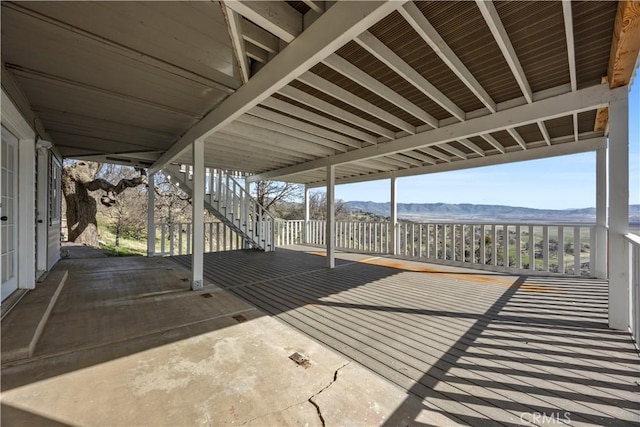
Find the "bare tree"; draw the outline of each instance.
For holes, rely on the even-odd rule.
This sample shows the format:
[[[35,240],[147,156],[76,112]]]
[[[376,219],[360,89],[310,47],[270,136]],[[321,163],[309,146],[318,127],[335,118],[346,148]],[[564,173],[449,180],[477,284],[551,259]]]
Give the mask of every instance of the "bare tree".
[[[145,170],[136,170],[137,176],[133,177],[120,179],[117,184],[113,184],[99,175],[102,165],[94,162],[79,161],[64,166],[62,176],[62,188],[65,199],[69,241],[94,246],[98,246],[97,213],[97,201],[89,192],[99,191],[103,192],[99,199],[101,204],[106,207],[114,206],[119,195],[128,188],[136,187],[147,183]]]
[[[264,180],[255,182],[255,193],[256,201],[267,209],[273,211],[280,202],[299,202],[303,195],[303,190],[301,184],[290,183],[275,181]]]
[[[311,220],[327,220],[327,198],[325,192],[310,193],[309,204],[309,214]],[[343,200],[338,199],[334,201],[335,211],[335,220],[345,220],[349,219],[349,212]]]

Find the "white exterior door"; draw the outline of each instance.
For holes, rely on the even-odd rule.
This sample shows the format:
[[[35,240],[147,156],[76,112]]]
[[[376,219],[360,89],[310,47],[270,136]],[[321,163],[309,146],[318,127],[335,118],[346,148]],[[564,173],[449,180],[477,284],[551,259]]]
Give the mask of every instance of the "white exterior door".
[[[1,272],[1,299],[3,300],[17,289],[17,256],[16,252],[17,242],[17,207],[18,203],[17,196],[17,173],[18,139],[2,126],[1,133],[1,152],[0,156],[1,172],[0,178],[1,198],[0,236]]]

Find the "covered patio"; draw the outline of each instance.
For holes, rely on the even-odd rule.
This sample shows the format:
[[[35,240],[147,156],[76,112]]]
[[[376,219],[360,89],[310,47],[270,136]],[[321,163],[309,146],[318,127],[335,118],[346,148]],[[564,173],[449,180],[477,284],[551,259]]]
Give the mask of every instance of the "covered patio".
[[[640,422],[638,343],[640,339],[640,238],[629,233],[629,90],[636,72],[640,48],[640,7],[637,1],[477,2],[365,1],[297,1],[143,2],[2,2],[2,103],[3,183],[2,204],[3,294],[24,297],[3,321],[2,416],[6,423],[117,424],[269,424],[510,425],[535,424],[634,425]],[[399,224],[396,208],[397,178],[581,153],[596,153],[594,224]],[[61,159],[109,162],[146,169],[150,189],[160,173],[189,196],[193,213],[189,224],[156,224],[154,191],[148,191],[148,257],[133,259],[61,259],[59,254]],[[335,222],[335,185],[385,179],[390,193],[389,221],[368,231]],[[279,180],[305,185],[304,220],[284,227],[250,193],[256,181]],[[326,187],[326,221],[310,220],[309,191]],[[287,358],[296,351],[311,357],[308,370]],[[581,257],[581,242],[590,245],[588,260]],[[551,233],[561,249],[551,257]],[[57,282],[52,286],[35,285],[38,277]],[[205,210],[217,222],[204,224]],[[8,336],[19,346],[7,348]]]
[[[541,424],[541,414],[571,425],[636,425],[640,420],[638,389],[640,360],[628,333],[607,328],[607,282],[597,279],[517,276],[427,264],[397,259],[337,252],[335,269],[325,269],[325,254],[312,247],[290,246],[271,252],[240,251],[205,254],[205,289],[196,293],[179,286],[188,276],[189,256],[160,259],[115,260],[72,258],[60,262],[57,269],[68,269],[69,276],[32,358],[7,364],[2,369],[3,423],[56,422],[66,425],[89,424],[226,423],[336,425],[457,425],[510,425]],[[287,357],[295,351],[310,358],[309,368],[299,367]]]

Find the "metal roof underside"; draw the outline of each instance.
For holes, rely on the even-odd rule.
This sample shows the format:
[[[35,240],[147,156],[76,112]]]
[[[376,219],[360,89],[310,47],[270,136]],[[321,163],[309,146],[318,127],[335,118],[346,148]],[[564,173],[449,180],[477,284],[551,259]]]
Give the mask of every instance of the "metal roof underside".
[[[608,66],[618,2],[571,1],[568,15],[561,2],[492,2],[409,2],[382,17],[359,36],[350,39],[256,104],[205,138],[205,165],[258,175],[356,151],[354,159],[336,165],[336,183],[374,179],[398,172],[408,174],[468,167],[480,158],[497,158],[526,150],[545,157],[556,146],[581,143],[605,135],[596,125],[597,107],[530,123],[518,123],[483,134],[431,142],[427,146],[357,159],[358,150],[447,127],[549,98],[600,85]],[[202,119],[233,98],[243,84],[239,61],[246,65],[251,79],[268,72],[295,38],[323,24],[324,2],[309,1],[227,3],[209,2],[2,2],[2,74],[11,76],[63,156],[150,166]],[[290,181],[320,186],[327,176],[322,167],[277,176]],[[184,150],[171,161],[191,163],[190,153]],[[430,34],[441,50],[433,50],[425,36]],[[503,38],[496,37],[495,28],[504,28]],[[504,45],[512,46],[512,56],[505,55]],[[492,24],[486,13],[498,16]]]

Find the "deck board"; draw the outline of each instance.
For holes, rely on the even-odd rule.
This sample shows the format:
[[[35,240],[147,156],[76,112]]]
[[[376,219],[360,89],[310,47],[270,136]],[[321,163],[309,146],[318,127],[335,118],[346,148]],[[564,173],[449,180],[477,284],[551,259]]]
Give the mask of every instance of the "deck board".
[[[217,286],[228,289],[257,307],[423,399],[429,408],[442,413],[453,422],[472,425],[520,425],[522,413],[563,414],[570,411],[571,425],[640,425],[640,359],[628,333],[607,329],[607,281],[579,278],[518,276],[431,265],[413,261],[338,253],[335,270],[325,269],[325,258],[314,249],[295,246],[268,253],[245,251],[205,254],[205,278]],[[172,258],[185,267],[190,267],[190,257]]]

